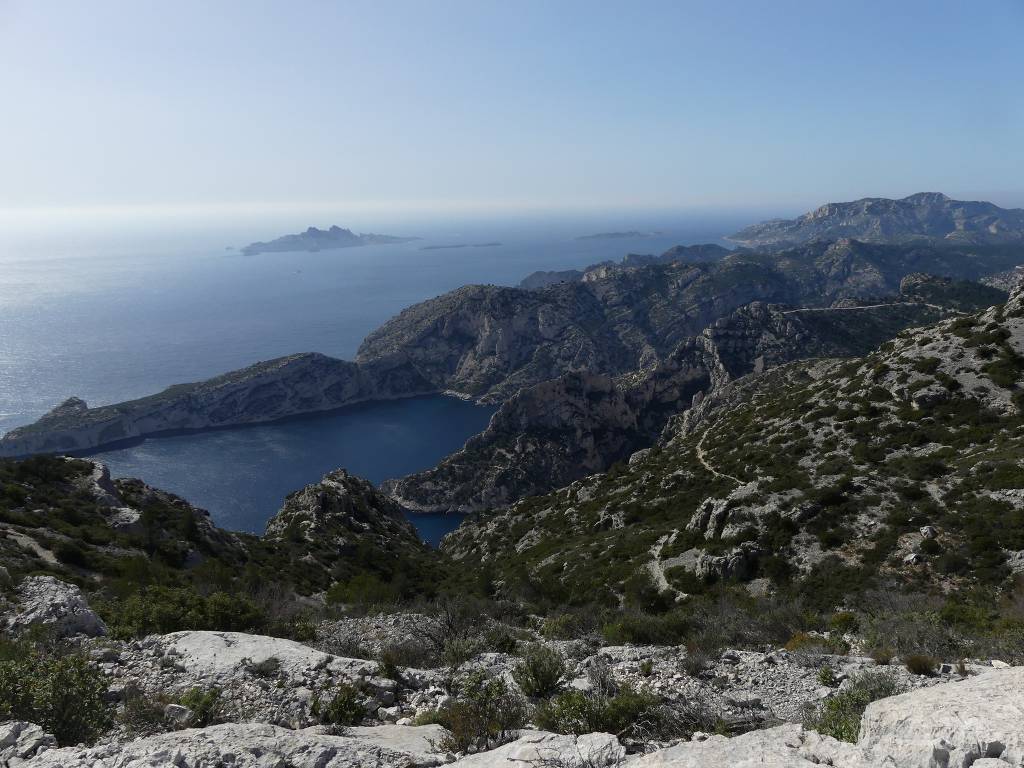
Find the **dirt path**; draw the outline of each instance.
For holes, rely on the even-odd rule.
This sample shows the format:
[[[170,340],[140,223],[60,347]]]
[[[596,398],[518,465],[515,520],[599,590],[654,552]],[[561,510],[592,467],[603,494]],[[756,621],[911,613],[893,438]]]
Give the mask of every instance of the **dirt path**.
[[[941,306],[928,303],[916,302],[892,302],[888,303],[861,306],[839,307],[831,307],[801,308],[783,311],[782,314],[793,314],[803,312],[847,311],[868,310],[872,309],[899,306],[922,306],[945,312],[951,312],[955,314],[965,314],[962,312]]]
[[[744,484],[742,480],[730,475],[718,471],[706,460],[703,448],[704,441],[710,431],[710,426],[704,430],[696,446],[696,455],[698,460],[706,470],[716,477],[721,477],[729,479],[740,485]]]

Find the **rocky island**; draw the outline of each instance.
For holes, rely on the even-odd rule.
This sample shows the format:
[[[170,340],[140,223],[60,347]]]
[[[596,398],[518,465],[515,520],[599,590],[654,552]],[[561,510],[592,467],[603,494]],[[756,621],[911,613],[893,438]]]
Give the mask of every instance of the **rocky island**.
[[[369,233],[363,234],[356,234],[350,230],[333,225],[325,231],[312,226],[302,233],[285,235],[268,242],[254,242],[240,249],[243,255],[252,255],[271,252],[312,252],[370,245],[403,243],[418,240],[416,237],[402,237]]]

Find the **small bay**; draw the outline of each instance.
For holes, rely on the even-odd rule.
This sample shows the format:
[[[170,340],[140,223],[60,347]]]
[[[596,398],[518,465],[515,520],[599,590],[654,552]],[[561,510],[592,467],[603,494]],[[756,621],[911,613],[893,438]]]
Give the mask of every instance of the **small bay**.
[[[455,398],[440,395],[364,404],[273,423],[152,438],[111,450],[90,454],[92,458],[106,463],[115,477],[138,477],[151,485],[177,494],[210,512],[216,524],[229,529],[261,533],[267,521],[279,510],[286,495],[340,467],[375,483],[431,467],[485,427],[494,409]],[[462,515],[409,515],[425,541],[434,545],[461,521]]]

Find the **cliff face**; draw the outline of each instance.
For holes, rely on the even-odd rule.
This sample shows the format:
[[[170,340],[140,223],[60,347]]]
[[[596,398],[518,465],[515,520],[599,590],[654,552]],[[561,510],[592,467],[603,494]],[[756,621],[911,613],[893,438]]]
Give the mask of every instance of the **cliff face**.
[[[33,424],[11,430],[0,441],[0,457],[82,450],[154,433],[269,421],[300,413],[326,410],[373,397],[378,394],[354,364],[322,355],[311,353],[279,358],[193,384],[178,384],[155,395],[112,405],[89,408],[80,398],[70,398]]]
[[[499,408],[486,430],[432,469],[385,484],[384,488],[410,508],[433,511],[477,511],[505,506],[521,498],[548,491],[607,468],[638,450],[654,443],[668,420],[728,381],[800,358],[846,356],[865,353],[906,327],[935,321],[948,313],[937,307],[909,301],[907,295],[882,306],[852,306],[818,310],[795,310],[755,301],[683,342],[659,364],[614,379],[594,374],[569,374],[519,391]]]
[[[1003,209],[991,203],[953,200],[939,193],[919,193],[900,199],[866,198],[850,202],[826,204],[793,220],[772,220],[748,227],[729,237],[735,242],[754,247],[786,247],[815,240],[834,240],[840,238],[854,238],[864,241],[892,243],[913,240],[928,240],[964,244],[984,244],[1017,243],[1024,241],[1024,209]]]

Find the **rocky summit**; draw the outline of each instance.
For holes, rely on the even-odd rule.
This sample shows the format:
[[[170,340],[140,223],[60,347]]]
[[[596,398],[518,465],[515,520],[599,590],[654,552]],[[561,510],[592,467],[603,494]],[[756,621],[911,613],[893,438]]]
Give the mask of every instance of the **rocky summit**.
[[[730,236],[729,240],[751,247],[788,247],[816,240],[835,240],[841,238],[853,238],[864,241],[887,243],[918,240],[959,244],[994,244],[1017,243],[1024,241],[1024,209],[1004,209],[988,202],[973,202],[953,200],[941,193],[917,193],[901,199],[868,198],[842,203],[829,203],[792,220],[781,219],[766,221],[746,228]]]

